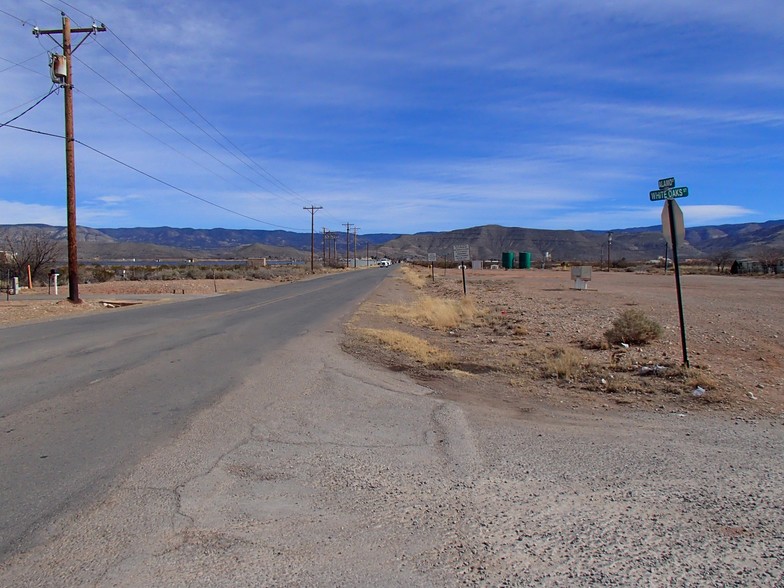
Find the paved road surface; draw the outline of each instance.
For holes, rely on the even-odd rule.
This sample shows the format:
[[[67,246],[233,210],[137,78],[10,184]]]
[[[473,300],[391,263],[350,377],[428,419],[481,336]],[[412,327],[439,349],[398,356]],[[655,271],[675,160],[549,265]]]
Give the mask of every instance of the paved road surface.
[[[78,508],[105,490],[119,472],[127,471],[140,457],[176,436],[192,415],[214,403],[243,380],[247,371],[262,361],[272,351],[337,313],[346,313],[352,303],[367,295],[389,272],[368,270],[292,283],[278,287],[173,304],[125,309],[121,311],[0,330],[0,465],[0,561],[15,550],[29,545],[36,531],[64,510]]]

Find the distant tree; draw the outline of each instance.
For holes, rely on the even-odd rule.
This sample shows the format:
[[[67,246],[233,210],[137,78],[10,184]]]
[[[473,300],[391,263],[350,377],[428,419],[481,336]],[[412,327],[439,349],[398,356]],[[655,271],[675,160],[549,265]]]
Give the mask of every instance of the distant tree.
[[[725,272],[728,264],[735,260],[735,254],[731,249],[727,249],[718,252],[711,256],[711,260],[716,266],[717,272],[721,273]]]
[[[763,267],[763,272],[766,273],[772,272],[777,273],[779,265],[784,259],[784,250],[781,248],[769,246],[760,246],[755,249],[754,255]]]
[[[23,277],[27,275],[27,266],[29,265],[33,281],[43,278],[42,274],[46,268],[54,263],[60,250],[60,242],[51,238],[48,234],[42,231],[23,232],[15,238],[6,237],[4,246],[5,252],[2,260],[4,269],[10,269],[16,276]]]

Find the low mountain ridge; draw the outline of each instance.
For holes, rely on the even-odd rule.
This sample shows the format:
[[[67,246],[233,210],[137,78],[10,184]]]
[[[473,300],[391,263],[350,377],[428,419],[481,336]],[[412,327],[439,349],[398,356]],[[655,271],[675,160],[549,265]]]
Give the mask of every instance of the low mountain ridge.
[[[485,225],[443,232],[426,232],[409,235],[378,233],[357,236],[359,256],[364,253],[366,243],[370,243],[375,256],[425,259],[432,253],[451,259],[454,245],[468,244],[473,258],[498,259],[503,251],[530,252],[534,260],[542,260],[548,252],[553,260],[596,264],[606,263],[609,243],[611,260],[643,261],[665,256],[665,243],[659,226],[612,230],[611,245],[608,231],[533,229],[495,225]],[[84,259],[117,259],[134,257],[140,259],[169,258],[250,257],[305,258],[310,251],[311,235],[281,230],[207,229],[152,227],[97,229],[78,227],[77,238],[80,245],[80,257]],[[687,228],[686,241],[679,249],[680,258],[709,258],[723,251],[732,251],[736,258],[752,256],[762,248],[784,250],[784,219],[759,223],[715,225]],[[41,231],[58,240],[66,240],[66,228],[37,224],[24,225],[0,225],[0,242],[16,238],[24,231]],[[338,253],[345,251],[346,237],[345,232],[335,232]],[[322,253],[322,233],[315,235],[316,253]],[[353,250],[353,235],[349,235],[349,243]]]

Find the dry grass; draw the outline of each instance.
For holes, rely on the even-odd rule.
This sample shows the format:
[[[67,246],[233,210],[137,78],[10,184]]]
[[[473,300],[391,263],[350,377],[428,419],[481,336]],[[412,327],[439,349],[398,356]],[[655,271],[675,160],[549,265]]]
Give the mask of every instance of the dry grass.
[[[685,380],[686,386],[691,390],[699,386],[705,390],[716,390],[719,386],[717,380],[709,373],[694,367],[689,368],[683,367],[681,368]]]
[[[424,339],[393,329],[358,328],[354,331],[360,338],[372,343],[380,343],[394,351],[402,353],[430,367],[441,368],[447,367],[453,360],[450,353],[434,346]]]
[[[474,319],[480,314],[476,304],[472,298],[464,297],[458,300],[436,298],[429,296],[422,296],[416,302],[406,305],[389,305],[380,307],[380,312],[388,316],[393,316],[418,326],[424,326],[440,330],[454,328]]]
[[[413,267],[406,265],[401,270],[403,278],[409,284],[418,289],[421,289],[425,287],[427,283],[424,273]]]
[[[549,376],[554,376],[564,379],[572,379],[587,367],[587,359],[577,350],[571,347],[559,346],[546,351],[544,355],[544,365],[543,370]]]

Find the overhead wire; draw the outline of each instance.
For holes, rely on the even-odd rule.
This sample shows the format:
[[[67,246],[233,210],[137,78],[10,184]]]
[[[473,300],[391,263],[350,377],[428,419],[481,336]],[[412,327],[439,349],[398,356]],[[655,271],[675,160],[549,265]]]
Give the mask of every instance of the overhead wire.
[[[212,123],[161,76],[155,70],[109,27],[107,27],[107,31],[113,36],[162,83],[212,129],[219,135],[257,169],[257,173],[261,173],[267,180],[289,194],[298,198],[305,203],[309,202],[298,193],[289,187],[247,154]],[[205,131],[204,132],[220,146],[233,154],[235,158],[247,165],[248,163],[243,161]],[[173,105],[171,106],[177,110],[188,120],[193,121]],[[122,63],[121,61],[104,48],[109,54]],[[167,103],[171,104],[170,101],[159,94]],[[129,70],[128,66],[123,63]],[[103,46],[99,41],[99,45]]]
[[[116,163],[167,187],[214,207],[249,220],[277,228],[296,231],[300,231],[302,229],[280,225],[259,219],[232,209],[212,201],[155,176],[121,160],[102,151],[78,139],[74,139],[74,142]],[[0,125],[23,131],[55,138],[65,139],[64,135],[36,130],[9,124],[13,120]]]
[[[215,161],[259,188],[274,195],[267,187],[259,183],[238,171],[191,139],[141,103],[85,62],[75,56],[72,57],[78,60],[80,64],[84,66],[116,90],[122,94],[137,106],[143,110],[181,138]]]
[[[15,67],[19,67],[28,71],[42,75],[46,75],[38,71],[25,65],[26,63],[43,55],[48,54],[48,51],[38,54],[22,61],[21,62],[17,62],[7,58],[0,56],[0,60],[13,64],[3,69],[0,69],[0,73],[3,73]]]
[[[47,98],[57,91],[58,87],[53,86],[48,93],[39,99],[32,105],[16,116],[12,118],[4,123],[0,123],[0,128],[7,126],[11,127],[10,123],[14,122],[32,110],[40,104]]]
[[[274,188],[276,192],[250,178],[211,153],[186,136],[98,72],[79,58],[79,62],[162,124],[209,157],[235,174],[271,195],[292,202],[281,191],[296,198],[307,205],[311,203],[262,166],[239,147],[213,124],[161,76],[135,51],[112,30],[106,26],[107,31],[120,43],[178,98],[228,144],[245,158],[244,160],[223,144],[144,79],[96,38],[89,40],[97,44],[113,58],[194,126],[240,163],[261,177]],[[199,163],[160,139],[156,139],[176,152],[224,180],[218,173]],[[136,125],[91,97],[100,105],[127,122],[155,139],[154,135]],[[64,0],[59,2],[96,22],[96,18]],[[61,8],[45,0],[39,0],[44,4],[65,14]],[[275,225],[261,221],[265,224]],[[232,211],[236,214],[243,214]]]
[[[231,179],[224,176],[180,150],[170,143],[156,136],[131,120],[85,92],[81,89],[75,88],[76,91],[119,118],[157,142],[173,151],[197,166],[207,171],[221,180],[231,184],[238,188],[242,188],[239,184]],[[263,201],[251,193],[250,196],[254,197],[261,201]]]

